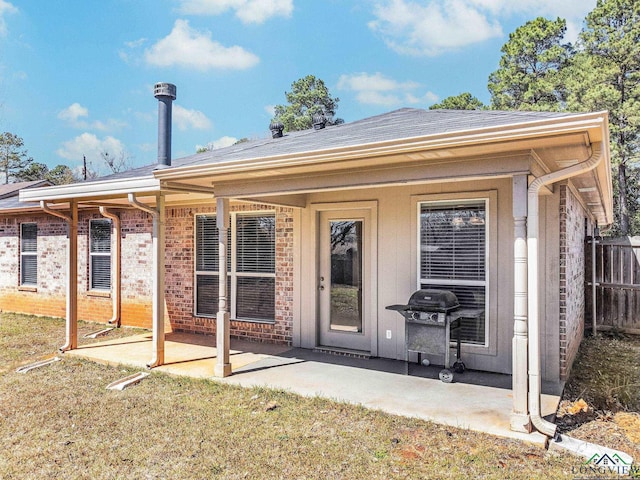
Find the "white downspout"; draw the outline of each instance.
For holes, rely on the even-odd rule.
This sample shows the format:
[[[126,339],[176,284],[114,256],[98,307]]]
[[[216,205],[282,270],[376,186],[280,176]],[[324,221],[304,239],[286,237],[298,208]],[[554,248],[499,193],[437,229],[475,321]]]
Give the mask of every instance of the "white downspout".
[[[107,210],[107,207],[101,206],[99,208],[101,215],[112,220],[115,230],[116,238],[113,255],[113,270],[112,275],[113,279],[112,318],[107,322],[110,324],[114,324],[118,327],[120,327],[121,321],[121,224],[119,216]]]
[[[134,193],[128,193],[128,200],[130,205],[147,213],[153,217],[153,289],[153,359],[147,365],[148,368],[153,368],[164,364],[164,344],[165,340],[164,323],[164,215],[164,196],[161,194],[157,196],[156,208],[151,207],[140,202],[136,198]]]
[[[538,250],[539,210],[539,192],[542,187],[589,171],[597,167],[603,157],[602,142],[592,144],[592,155],[585,161],[567,168],[544,175],[535,179],[528,188],[528,223],[527,244],[528,258],[527,262],[528,278],[528,285],[529,355],[529,404],[531,421],[538,431],[550,437],[555,437],[557,426],[541,417],[541,386],[540,343],[539,297]]]
[[[70,215],[66,215],[50,208],[44,200],[40,200],[40,206],[44,212],[62,219],[67,223],[68,227],[67,252],[67,281],[66,304],[66,340],[64,345],[59,348],[60,353],[77,348],[78,344],[78,340],[77,325],[78,321],[77,314],[77,284],[78,280],[77,269],[77,240],[78,214],[77,203],[74,199],[70,201]]]

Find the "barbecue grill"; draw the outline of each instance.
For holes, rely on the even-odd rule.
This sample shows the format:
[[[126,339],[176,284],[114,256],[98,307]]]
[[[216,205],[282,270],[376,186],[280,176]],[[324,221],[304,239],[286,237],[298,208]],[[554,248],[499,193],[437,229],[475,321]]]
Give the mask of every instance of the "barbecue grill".
[[[455,294],[451,291],[432,289],[420,289],[412,294],[407,305],[391,305],[386,308],[400,313],[406,320],[405,339],[407,351],[417,353],[419,364],[423,354],[427,355],[432,358],[441,359],[444,369],[439,372],[439,379],[447,384],[453,381],[453,374],[450,369],[450,341],[452,332],[456,332],[457,348],[457,357],[452,369],[457,373],[464,373],[465,366],[460,357],[460,316],[454,313],[460,310],[460,305]],[[422,364],[428,365],[431,361],[427,358]]]

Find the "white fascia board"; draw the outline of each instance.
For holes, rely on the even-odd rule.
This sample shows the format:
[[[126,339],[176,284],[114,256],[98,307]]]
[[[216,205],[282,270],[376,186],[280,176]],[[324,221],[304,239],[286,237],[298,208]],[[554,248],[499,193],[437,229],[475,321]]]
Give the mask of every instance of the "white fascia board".
[[[165,180],[186,178],[264,169],[306,165],[352,159],[414,152],[422,150],[431,150],[464,146],[523,140],[552,135],[563,135],[593,130],[606,131],[608,116],[607,111],[547,119],[533,122],[498,126],[433,135],[405,138],[381,142],[264,157],[256,157],[247,159],[162,169],[154,172],[155,177]]]
[[[38,202],[43,200],[52,202],[61,201],[65,201],[71,199],[86,200],[97,199],[107,197],[113,197],[126,196],[130,193],[154,193],[160,191],[160,181],[152,176],[136,177],[125,179],[117,179],[70,184],[20,190],[19,195],[20,201],[27,202]]]

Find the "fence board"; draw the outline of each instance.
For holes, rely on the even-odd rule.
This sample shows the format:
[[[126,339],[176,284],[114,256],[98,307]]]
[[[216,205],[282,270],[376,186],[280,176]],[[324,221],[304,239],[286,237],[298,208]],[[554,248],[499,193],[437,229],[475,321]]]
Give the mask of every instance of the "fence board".
[[[640,237],[628,237],[627,238],[611,239],[596,238],[595,259],[595,273],[592,268],[592,245],[593,239],[589,238],[585,250],[586,306],[589,320],[593,321],[595,315],[596,325],[603,330],[613,328],[632,333],[638,333],[640,329]],[[592,289],[594,282],[596,286],[596,304],[594,313]]]

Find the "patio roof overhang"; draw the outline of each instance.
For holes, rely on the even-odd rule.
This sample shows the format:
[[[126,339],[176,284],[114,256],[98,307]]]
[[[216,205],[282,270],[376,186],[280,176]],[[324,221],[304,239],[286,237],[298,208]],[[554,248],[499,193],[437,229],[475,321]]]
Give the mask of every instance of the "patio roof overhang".
[[[236,160],[162,168],[144,176],[91,181],[81,183],[21,190],[20,202],[46,202],[63,209],[73,198],[79,207],[105,205],[129,207],[128,196],[132,192],[142,202],[153,204],[160,193],[166,196],[168,204],[210,201],[213,196],[268,203],[302,208],[306,206],[306,194],[314,191],[335,190],[416,183],[457,181],[530,174],[536,176],[557,170],[588,157],[590,146],[597,141],[608,145],[608,116],[606,111],[543,119],[538,121],[467,130],[363,144]],[[586,207],[602,226],[613,222],[613,208],[609,151],[606,147],[605,160],[597,169],[572,179]],[[509,167],[505,168],[505,161],[499,169],[490,159],[509,158]]]
[[[264,157],[175,167],[155,171],[154,176],[165,190],[181,189],[197,191],[210,188],[217,197],[259,200],[300,207],[306,206],[305,194],[312,192],[415,183],[442,182],[513,176],[527,173],[533,177],[559,170],[588,158],[593,144],[602,142],[606,147],[604,152],[605,160],[595,170],[577,176],[572,179],[586,209],[591,212],[600,225],[610,225],[613,220],[613,210],[607,112],[599,112],[554,118],[535,122],[400,139],[390,141]],[[494,159],[509,159],[498,167]]]

